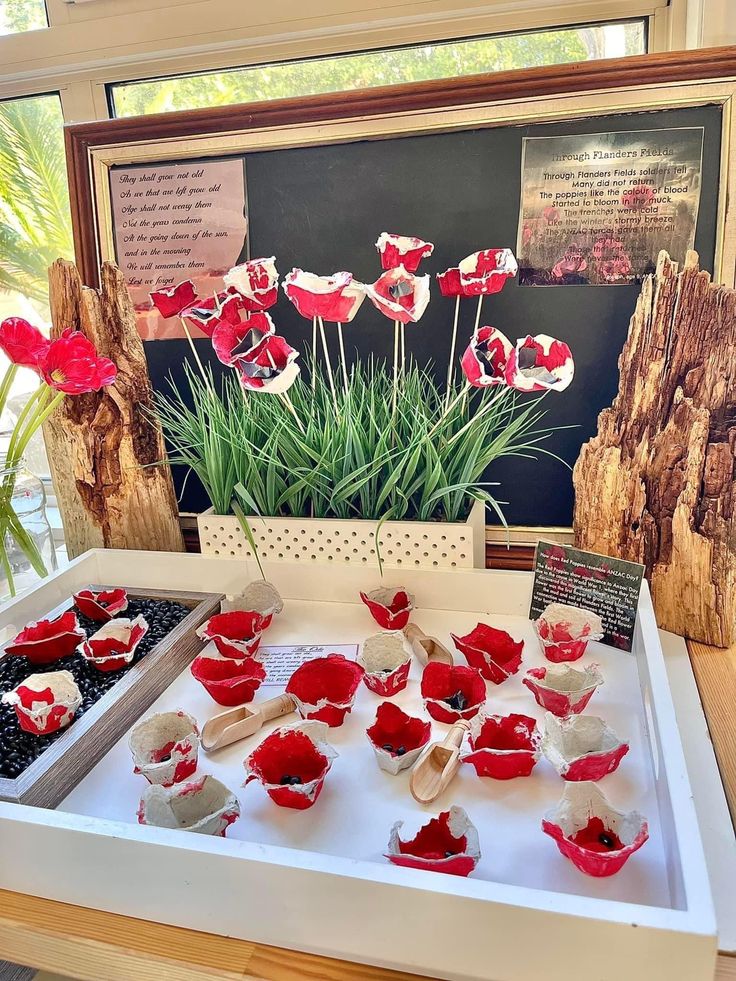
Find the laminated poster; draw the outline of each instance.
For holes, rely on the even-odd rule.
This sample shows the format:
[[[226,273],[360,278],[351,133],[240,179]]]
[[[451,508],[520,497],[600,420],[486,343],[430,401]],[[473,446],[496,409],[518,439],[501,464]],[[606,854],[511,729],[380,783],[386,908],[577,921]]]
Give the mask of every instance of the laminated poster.
[[[533,585],[529,617],[535,621],[549,603],[559,603],[577,607],[597,613],[603,622],[604,635],[601,643],[629,652],[632,648],[639,596],[644,569],[641,564],[581,550],[569,546],[540,541],[537,545],[535,556]]]
[[[676,262],[684,261],[687,250],[694,246],[701,187],[703,127],[691,127],[523,139],[520,214],[517,248],[520,286],[611,285],[638,283],[655,269],[658,253],[664,248]]]

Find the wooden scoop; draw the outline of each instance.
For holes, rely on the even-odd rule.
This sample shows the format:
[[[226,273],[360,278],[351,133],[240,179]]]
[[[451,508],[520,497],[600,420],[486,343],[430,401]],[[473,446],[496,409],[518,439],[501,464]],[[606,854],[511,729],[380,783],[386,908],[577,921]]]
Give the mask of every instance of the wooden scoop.
[[[465,734],[470,728],[468,721],[460,719],[453,725],[442,742],[435,742],[427,747],[414,765],[410,778],[410,790],[415,800],[422,804],[432,803],[443,792],[452,780],[460,764],[459,753]]]
[[[278,719],[296,710],[296,703],[290,694],[285,693],[254,706],[242,705],[218,714],[206,722],[202,730],[200,741],[203,750],[209,753],[252,735],[260,729],[265,722]]]
[[[415,623],[408,623],[403,632],[411,647],[421,664],[425,665],[432,661],[454,665],[453,654],[436,638],[428,636]]]

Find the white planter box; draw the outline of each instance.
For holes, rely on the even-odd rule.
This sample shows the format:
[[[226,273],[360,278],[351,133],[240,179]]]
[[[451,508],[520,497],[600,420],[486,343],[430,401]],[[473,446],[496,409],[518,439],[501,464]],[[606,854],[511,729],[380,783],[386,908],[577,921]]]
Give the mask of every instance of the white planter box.
[[[506,783],[479,780],[467,765],[436,804],[423,810],[409,795],[407,773],[395,777],[378,770],[364,733],[380,700],[361,685],[352,715],[329,737],[340,753],[314,808],[303,813],[280,810],[254,784],[242,790],[242,759],[259,743],[259,735],[201,760],[200,772],[211,772],[239,794],[243,813],[224,839],[137,826],[136,801],[145,784],[133,771],[124,737],[54,812],[0,802],[0,887],[127,915],[457,981],[711,981],[715,961],[716,928],[702,847],[651,601],[644,586],[632,656],[594,644],[587,660],[599,660],[606,682],[590,706],[631,742],[631,752],[601,786],[616,807],[640,809],[649,820],[650,839],[615,878],[596,880],[579,874],[538,827],[542,813],[560,797],[563,783],[542,760],[531,777]],[[256,575],[255,563],[167,553],[92,551],[0,612],[0,636],[4,639],[87,583],[235,592]],[[382,582],[409,588],[417,596],[416,622],[449,644],[449,629],[464,632],[482,618],[525,638],[523,670],[544,662],[527,616],[531,575],[517,572],[389,570]],[[356,594],[378,584],[376,576],[361,567],[324,568],[315,576],[296,563],[273,563],[265,572],[285,597],[285,610],[269,630],[265,644],[357,644],[376,629]],[[464,806],[478,828],[483,858],[469,879],[393,867],[381,857],[393,819],[423,820],[454,803]],[[184,707],[202,721],[219,710],[185,670],[149,711]],[[543,716],[520,682],[521,673],[487,694],[494,710]],[[419,715],[419,665],[413,663],[408,687],[394,701]],[[433,739],[447,730],[433,722]]]
[[[354,563],[377,568],[375,540],[377,521],[304,518],[249,517],[248,521],[262,561],[295,561],[339,564]],[[461,523],[405,521],[386,521],[379,531],[381,557],[387,566],[414,569],[456,569],[485,568],[485,505],[476,501],[467,520]],[[197,516],[201,553],[209,556],[248,558],[252,549],[235,515],[217,516],[210,510]]]

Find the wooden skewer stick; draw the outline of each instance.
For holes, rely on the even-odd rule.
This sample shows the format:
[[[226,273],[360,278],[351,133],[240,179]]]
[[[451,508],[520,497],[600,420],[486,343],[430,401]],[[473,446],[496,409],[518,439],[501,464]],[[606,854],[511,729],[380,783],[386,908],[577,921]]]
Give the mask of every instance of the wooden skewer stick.
[[[452,335],[451,347],[448,366],[446,399],[445,402],[445,412],[450,402],[450,392],[454,374],[454,362],[456,346],[457,332],[459,314],[460,294],[456,298]]]
[[[401,372],[402,378],[405,374],[405,357],[406,353],[405,342],[405,324],[402,320],[400,329],[401,351]]]
[[[394,350],[393,373],[392,413],[395,416],[396,408],[398,377],[399,338],[399,320],[394,321]]]
[[[342,324],[338,322],[337,325],[340,353],[342,369],[345,395],[348,395],[348,376],[346,362]]]
[[[325,332],[323,319],[319,316],[319,326],[326,364],[330,388],[332,394],[335,411],[338,412],[338,407],[335,384],[332,370]]]
[[[312,392],[314,392],[316,388],[316,374],[317,352],[317,317],[314,315],[312,326],[312,355],[313,359],[311,384]]]

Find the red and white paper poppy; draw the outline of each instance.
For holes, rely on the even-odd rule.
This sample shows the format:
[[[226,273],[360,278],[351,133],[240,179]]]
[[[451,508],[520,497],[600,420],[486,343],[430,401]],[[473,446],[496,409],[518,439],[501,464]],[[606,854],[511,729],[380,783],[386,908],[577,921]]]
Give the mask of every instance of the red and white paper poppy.
[[[391,320],[406,323],[419,321],[430,301],[429,276],[416,276],[400,266],[388,270],[374,283],[365,285],[366,294],[377,309]]]
[[[463,808],[453,805],[448,811],[441,812],[437,817],[432,818],[410,839],[402,839],[400,835],[404,822],[399,820],[392,827],[385,857],[394,865],[466,877],[474,870],[481,856],[478,833]]]
[[[232,268],[224,277],[224,284],[236,291],[242,298],[245,309],[251,312],[261,311],[269,308],[276,303],[278,294],[278,274],[275,263],[275,257],[253,259]]]
[[[71,672],[63,670],[30,675],[10,692],[6,692],[2,697],[2,703],[13,705],[21,729],[35,735],[48,735],[69,725],[82,702],[82,696]]]
[[[434,245],[414,236],[405,236],[382,232],[375,244],[380,256],[382,269],[388,270],[402,265],[407,272],[416,273],[422,259],[430,256],[434,250]]]
[[[355,280],[351,273],[345,271],[337,272],[329,276],[321,276],[295,268],[285,277],[282,285],[287,296],[302,316],[310,320],[316,317],[334,323],[347,323],[352,321],[365,297],[365,290],[362,284]]]
[[[126,610],[128,606],[128,600],[127,591],[121,587],[109,590],[102,590],[97,592],[88,588],[79,591],[73,595],[75,605],[81,614],[97,622],[107,622]]]
[[[244,659],[255,654],[260,643],[264,622],[263,616],[255,611],[233,611],[213,615],[196,632],[200,639],[213,641],[219,654],[226,658]]]
[[[275,326],[269,314],[264,312],[257,312],[250,315],[248,319],[240,320],[222,319],[212,332],[212,342],[213,348],[219,360],[224,364],[231,366],[235,365],[238,360],[243,359],[257,347],[263,340],[267,336],[275,334]]]
[[[597,641],[603,637],[603,625],[600,616],[594,612],[564,604],[554,603],[547,606],[536,621],[535,626],[546,657],[550,662],[566,662],[578,660],[584,655],[588,641]]]
[[[439,662],[429,662],[424,669],[421,681],[421,692],[427,713],[438,722],[453,723],[461,719],[469,720],[478,713],[486,698],[486,690],[485,683],[479,671],[473,667],[453,666]]]
[[[270,334],[264,336],[249,350],[236,360],[235,365],[243,389],[272,394],[284,394],[296,380],[300,372],[299,365],[295,363],[300,354],[280,335]]]
[[[379,587],[367,593],[360,591],[360,598],[370,611],[374,619],[384,630],[402,630],[407,624],[415,604],[414,596],[402,587]]]
[[[200,683],[217,703],[224,706],[235,706],[249,702],[253,699],[255,693],[267,676],[265,669],[260,661],[252,657],[240,659],[218,655],[212,656],[202,654],[195,658],[190,667],[191,675]]]
[[[132,662],[139,644],[148,631],[149,625],[143,616],[139,615],[133,620],[126,618],[117,618],[108,622],[101,627],[81,645],[80,650],[83,657],[99,671],[106,672],[122,669]]]
[[[613,808],[605,796],[593,782],[567,783],[562,797],[557,805],[545,814],[541,829],[556,841],[559,851],[583,873],[596,877],[606,877],[617,873],[629,859],[648,839],[648,826],[643,816],[638,811],[621,812]]]
[[[378,706],[374,722],[366,731],[380,768],[394,775],[414,764],[429,741],[431,733],[431,723],[420,718],[409,716],[392,702],[383,702]]]
[[[522,714],[512,713],[506,716],[479,713],[470,723],[470,742],[471,752],[461,757],[462,762],[471,764],[479,777],[489,777],[503,780],[529,776],[540,757],[541,734],[534,718]]]
[[[196,771],[199,746],[199,730],[195,719],[182,710],[154,714],[137,724],[130,733],[129,746],[133,760],[135,773],[143,775],[150,783],[167,787],[186,779]]]
[[[178,284],[152,291],[149,295],[153,304],[164,319],[169,319],[180,314],[188,308],[193,306],[198,300],[195,286],[191,280],[187,280]]]
[[[463,636],[451,635],[456,648],[464,654],[469,665],[479,670],[483,677],[497,685],[502,683],[509,677],[518,671],[522,660],[523,641],[517,641],[507,632],[479,622],[471,632]]]
[[[533,694],[537,703],[548,711],[559,717],[580,713],[584,710],[597,688],[603,684],[604,680],[597,664],[590,664],[579,670],[571,667],[568,663],[530,669],[521,681]]]
[[[317,720],[333,727],[341,726],[346,716],[351,711],[357,690],[364,672],[363,667],[339,654],[332,653],[322,657],[315,658],[302,664],[295,670],[286,686],[286,692],[293,696],[299,713],[303,719]]]
[[[466,297],[493,294],[500,292],[506,284],[507,280],[516,276],[518,269],[516,260],[511,250],[506,248],[480,250],[469,255],[459,262],[458,267],[452,267],[437,276],[438,284],[442,295],[452,297]]]
[[[542,741],[542,752],[563,779],[570,781],[598,781],[616,770],[629,749],[629,744],[621,740],[611,727],[601,718],[587,715],[573,715],[560,719],[548,711],[545,718],[545,729]]]
[[[391,696],[406,688],[411,662],[411,654],[405,649],[403,632],[398,631],[383,631],[366,638],[357,663],[364,668],[363,683],[373,692],[382,696]]]
[[[475,331],[461,359],[461,366],[467,381],[475,387],[482,388],[506,384],[506,366],[514,346],[502,332],[491,326],[484,326]]]
[[[572,382],[574,374],[574,362],[568,345],[545,334],[540,334],[518,339],[508,358],[506,365],[506,380],[508,385],[522,392],[552,391],[563,392]]]
[[[221,604],[221,612],[258,612],[263,618],[261,629],[265,631],[271,624],[274,615],[280,614],[283,610],[283,600],[275,587],[265,580],[255,580],[247,585],[241,593],[224,599]]]
[[[301,810],[311,807],[320,795],[327,774],[338,752],[326,741],[327,725],[317,721],[307,721],[298,724],[277,728],[251,753],[244,763],[247,775],[244,786],[253,780],[259,780],[270,798],[280,806]]]
[[[169,787],[152,785],[145,790],[139,805],[137,815],[139,824],[225,837],[228,828],[240,816],[240,807],[237,797],[224,785],[211,775],[205,775],[190,782]]]
[[[43,619],[27,624],[5,648],[6,654],[26,657],[33,664],[49,664],[72,654],[85,637],[85,632],[81,628],[73,611],[67,610],[58,617],[51,619]]]

